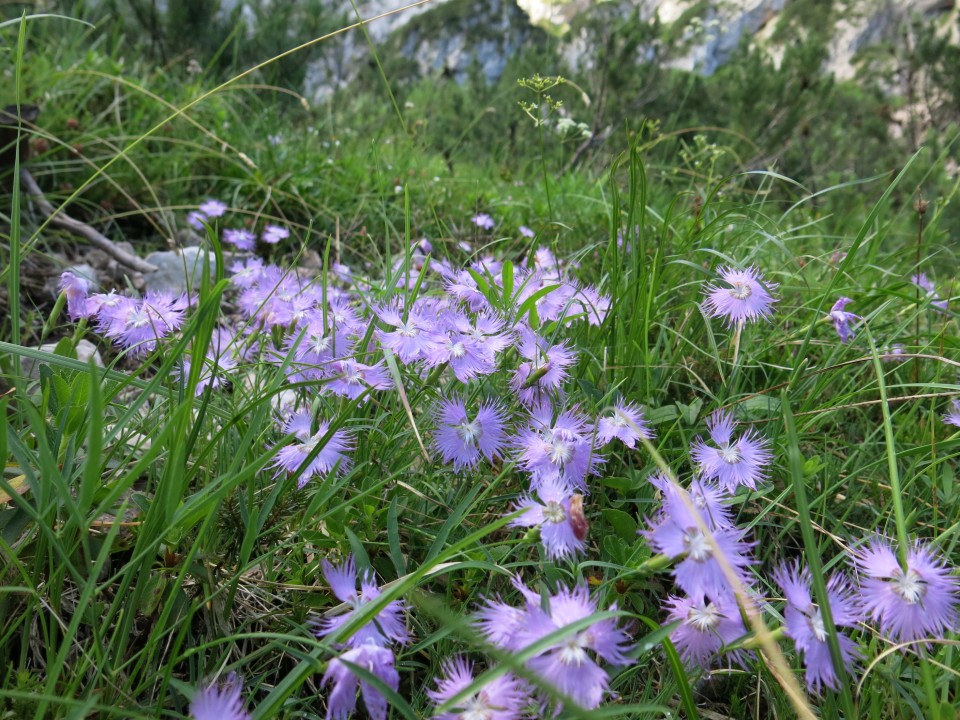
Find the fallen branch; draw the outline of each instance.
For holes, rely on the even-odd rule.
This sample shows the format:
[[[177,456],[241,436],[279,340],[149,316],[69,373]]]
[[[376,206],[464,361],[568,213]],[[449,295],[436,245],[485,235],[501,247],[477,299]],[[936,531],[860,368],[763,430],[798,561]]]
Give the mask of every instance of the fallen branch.
[[[154,272],[157,268],[151,264],[117,246],[114,242],[89,225],[73,218],[53,206],[47,199],[29,170],[20,168],[20,179],[21,185],[34,200],[45,217],[52,225],[84,238],[92,245],[106,253],[119,263],[134,270],[144,273]]]

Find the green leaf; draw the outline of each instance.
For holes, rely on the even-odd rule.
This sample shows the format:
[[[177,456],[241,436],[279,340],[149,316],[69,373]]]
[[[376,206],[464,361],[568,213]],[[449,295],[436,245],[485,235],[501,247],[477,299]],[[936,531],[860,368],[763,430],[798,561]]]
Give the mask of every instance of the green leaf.
[[[648,410],[645,414],[648,421],[652,424],[657,425],[675,421],[680,417],[680,412],[675,405],[668,405]]]
[[[615,509],[603,509],[602,516],[605,522],[611,526],[619,537],[625,541],[631,543],[636,539],[637,524],[635,519],[630,515],[623,511]]]

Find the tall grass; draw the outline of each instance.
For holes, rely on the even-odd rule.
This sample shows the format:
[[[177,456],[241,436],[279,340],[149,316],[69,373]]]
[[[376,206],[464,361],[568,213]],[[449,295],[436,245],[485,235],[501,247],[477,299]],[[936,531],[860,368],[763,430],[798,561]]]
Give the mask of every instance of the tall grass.
[[[62,100],[45,108],[40,129],[22,129],[52,145],[31,164],[48,189],[66,183],[63,200],[146,249],[178,236],[186,211],[212,195],[229,202],[232,223],[284,223],[296,242],[264,251],[290,276],[315,253],[313,281],[326,300],[340,290],[333,263],[346,262],[360,275],[353,298],[356,311],[443,295],[435,264],[460,266],[489,254],[504,264],[497,274],[477,265],[472,276],[493,308],[578,351],[563,402],[596,418],[622,398],[643,404],[657,437],[645,447],[610,449],[585,501],[590,528],[586,553],[559,562],[545,559],[538,533],[507,527],[529,487],[512,451],[493,465],[458,473],[442,463],[435,444],[437,402],[458,391],[471,401],[494,396],[521,422],[522,408],[507,379],[521,359],[514,348],[503,353],[496,373],[465,385],[446,371],[424,372],[377,344],[385,325],[369,316],[357,360],[382,362],[395,387],[350,400],[326,392],[321,381],[291,380],[300,339],[280,326],[262,335],[273,351],[246,357],[224,387],[202,386],[218,327],[236,319],[236,289],[227,277],[217,222],[201,240],[218,260],[215,280],[205,277],[183,327],[143,357],[111,346],[87,324],[56,323],[54,353],[37,349],[35,328],[20,326],[28,301],[41,316],[54,302],[22,292],[22,263],[72,241],[50,238],[12,183],[7,268],[0,444],[6,463],[0,482],[0,708],[14,717],[184,717],[194,692],[213,678],[240,673],[254,718],[324,717],[330,692],[318,685],[343,644],[396,598],[405,600],[412,644],[399,651],[397,692],[361,666],[350,669],[387,695],[394,717],[422,718],[435,712],[427,694],[445,659],[461,652],[483,660],[478,677],[445,705],[447,711],[498,676],[515,672],[557,701],[564,695],[529,669],[531,657],[603,619],[617,620],[635,640],[630,666],[612,671],[610,697],[594,711],[566,703],[563,717],[870,717],[948,717],[957,695],[954,634],[926,645],[898,645],[865,621],[853,632],[864,662],[843,672],[839,639],[826,601],[829,573],[846,570],[850,553],[873,533],[893,538],[902,554],[915,538],[932,541],[951,565],[957,562],[956,436],[938,417],[958,390],[956,312],[939,312],[908,280],[923,270],[949,295],[952,257],[938,220],[949,197],[934,206],[920,238],[920,262],[903,248],[917,226],[906,181],[924,159],[905,158],[899,175],[871,179],[872,207],[843,216],[820,216],[815,201],[848,193],[848,185],[810,194],[776,173],[729,175],[720,163],[681,176],[651,160],[652,146],[669,135],[623,137],[623,153],[605,171],[550,177],[546,155],[519,187],[480,161],[454,173],[413,136],[387,129],[373,146],[333,113],[285,107],[291,123],[281,126],[276,89],[192,79],[181,88],[147,65],[125,66],[110,43],[77,28],[46,57],[35,49],[64,27],[37,20],[16,24],[18,101],[46,92]],[[738,587],[742,611],[755,621],[726,651],[756,651],[749,662],[704,669],[683,663],[663,605],[674,583],[643,535],[663,499],[647,478],[660,468],[685,488],[693,475],[688,447],[718,408],[768,437],[774,456],[767,481],[728,500],[738,524],[755,540],[752,591]],[[509,580],[516,574],[542,595],[579,582],[589,585],[600,611],[552,632],[519,653],[507,653],[484,639],[468,615],[489,598],[519,599]],[[804,687],[802,662],[782,632],[783,602],[770,571],[792,558],[809,567],[840,689],[817,696]],[[703,287],[720,265],[757,266],[780,288],[773,320],[733,331],[703,312]],[[571,315],[542,321],[536,309],[555,289],[525,295],[523,267],[543,244],[611,300],[599,325]],[[322,577],[322,560],[350,555],[384,581],[383,592],[332,635],[316,637],[315,622],[342,610]],[[295,439],[279,425],[291,396],[330,428],[295,472],[277,472],[278,452]],[[341,429],[357,438],[350,464],[298,486],[299,476]],[[862,320],[850,345],[839,343],[825,313],[840,295],[850,295]],[[101,344],[107,367],[77,361],[75,344],[83,336]],[[469,222],[482,209],[500,221],[489,233]],[[772,185],[797,196],[789,203],[768,199]],[[414,249],[421,235],[434,243],[428,259]],[[67,129],[75,107],[83,109],[79,133]],[[537,229],[534,240],[520,237],[520,224]]]

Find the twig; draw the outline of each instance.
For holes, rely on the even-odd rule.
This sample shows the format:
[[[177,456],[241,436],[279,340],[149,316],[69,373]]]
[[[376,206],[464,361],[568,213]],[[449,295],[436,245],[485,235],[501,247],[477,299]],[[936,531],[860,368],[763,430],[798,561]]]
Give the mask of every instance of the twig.
[[[53,206],[47,199],[29,170],[21,167],[20,172],[21,185],[34,200],[42,213],[52,225],[84,238],[91,244],[109,255],[119,263],[134,270],[144,273],[154,272],[158,268],[138,257],[125,251],[90,225],[75,219]]]

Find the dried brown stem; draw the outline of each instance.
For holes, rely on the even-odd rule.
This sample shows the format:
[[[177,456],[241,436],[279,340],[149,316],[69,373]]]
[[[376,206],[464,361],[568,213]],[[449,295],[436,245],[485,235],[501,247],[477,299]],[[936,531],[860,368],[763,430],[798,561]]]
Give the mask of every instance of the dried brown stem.
[[[119,263],[131,269],[144,273],[154,272],[157,268],[151,264],[117,246],[115,243],[91,226],[68,215],[59,208],[55,208],[47,199],[29,170],[20,168],[20,184],[33,199],[40,211],[49,221],[52,225],[84,238],[92,245],[106,253]]]

